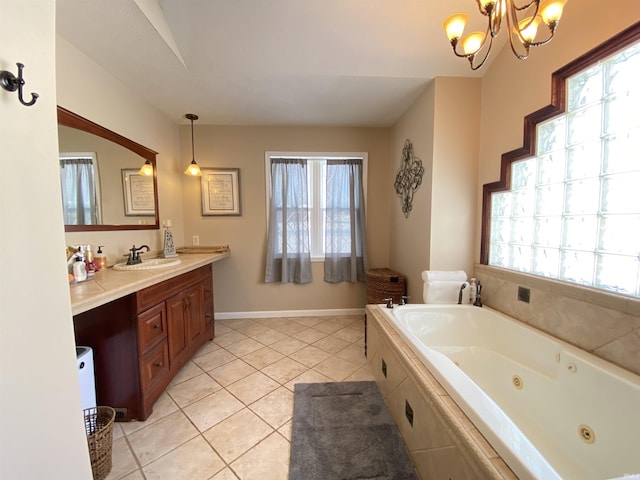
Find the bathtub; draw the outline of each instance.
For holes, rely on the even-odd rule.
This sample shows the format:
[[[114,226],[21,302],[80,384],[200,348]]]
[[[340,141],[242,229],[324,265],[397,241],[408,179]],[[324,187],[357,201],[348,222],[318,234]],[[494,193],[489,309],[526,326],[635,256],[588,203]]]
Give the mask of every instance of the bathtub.
[[[379,308],[411,349],[517,476],[522,480],[588,479],[640,478],[640,377],[488,308],[481,308],[464,305],[407,305],[392,309]]]

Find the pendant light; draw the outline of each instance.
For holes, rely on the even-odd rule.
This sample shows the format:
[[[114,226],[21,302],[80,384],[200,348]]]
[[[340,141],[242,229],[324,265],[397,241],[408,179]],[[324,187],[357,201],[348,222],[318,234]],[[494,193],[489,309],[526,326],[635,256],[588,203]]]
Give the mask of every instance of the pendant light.
[[[151,162],[147,159],[143,166],[139,170],[138,174],[144,176],[152,176],[153,174],[153,166]]]
[[[195,160],[194,145],[194,136],[193,121],[199,118],[196,114],[189,113],[184,116],[191,121],[192,150],[192,160],[190,164],[184,173],[187,175],[196,176],[202,176],[200,169]]]

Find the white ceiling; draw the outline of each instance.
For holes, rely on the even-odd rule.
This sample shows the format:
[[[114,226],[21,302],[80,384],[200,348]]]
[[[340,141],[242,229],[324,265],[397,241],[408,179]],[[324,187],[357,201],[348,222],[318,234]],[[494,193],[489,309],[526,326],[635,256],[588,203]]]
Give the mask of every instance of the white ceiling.
[[[57,33],[177,123],[189,123],[183,116],[188,112],[199,114],[201,124],[250,125],[301,125],[390,126],[401,116],[431,79],[437,76],[473,76],[466,60],[454,57],[441,26],[444,19],[452,13],[463,11],[480,20],[475,1],[469,0],[57,0]]]

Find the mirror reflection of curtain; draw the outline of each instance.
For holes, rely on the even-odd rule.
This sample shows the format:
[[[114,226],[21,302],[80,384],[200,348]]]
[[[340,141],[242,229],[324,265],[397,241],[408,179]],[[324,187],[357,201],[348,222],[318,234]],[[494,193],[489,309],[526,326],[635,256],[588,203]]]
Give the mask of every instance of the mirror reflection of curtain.
[[[101,217],[97,159],[95,153],[85,154],[60,154],[60,174],[62,191],[64,223],[68,225],[95,225],[101,223]]]

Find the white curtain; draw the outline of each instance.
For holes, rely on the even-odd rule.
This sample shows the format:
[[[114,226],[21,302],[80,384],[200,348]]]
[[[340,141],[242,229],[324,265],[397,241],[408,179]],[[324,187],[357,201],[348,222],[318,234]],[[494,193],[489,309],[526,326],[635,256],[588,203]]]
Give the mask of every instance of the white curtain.
[[[60,173],[63,205],[64,223],[70,225],[92,225],[101,223],[98,195],[96,187],[97,178],[92,158],[60,158]]]
[[[346,159],[344,160],[327,160],[326,181],[326,212],[325,245],[324,280],[329,283],[366,281],[367,262],[366,241],[365,235],[366,227],[363,182],[363,165],[361,159]]]
[[[312,281],[309,231],[308,204],[307,169],[307,161],[303,159],[284,159],[272,158],[271,163],[271,203],[269,221],[265,282],[300,283],[308,283]]]

